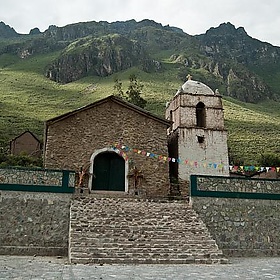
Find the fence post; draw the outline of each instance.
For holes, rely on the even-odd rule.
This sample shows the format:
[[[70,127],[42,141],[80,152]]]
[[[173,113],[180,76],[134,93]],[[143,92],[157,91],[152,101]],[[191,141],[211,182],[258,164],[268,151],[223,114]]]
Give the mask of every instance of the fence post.
[[[70,171],[66,170],[63,170],[62,173],[63,173],[62,178],[62,189],[66,190],[66,192],[69,188],[69,181]]]
[[[195,195],[197,192],[197,175],[190,175],[190,186],[191,184],[190,189],[190,196]]]

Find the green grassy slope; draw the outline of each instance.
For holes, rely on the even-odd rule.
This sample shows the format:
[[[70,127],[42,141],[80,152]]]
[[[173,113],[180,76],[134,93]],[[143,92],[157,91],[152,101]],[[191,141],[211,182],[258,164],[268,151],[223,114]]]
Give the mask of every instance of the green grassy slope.
[[[165,105],[173,96],[182,83],[177,76],[178,65],[166,62],[164,65],[165,72],[149,74],[134,68],[105,78],[95,77],[88,77],[72,83],[61,85],[51,81],[44,77],[44,70],[47,63],[59,54],[54,53],[46,55],[35,56],[22,60],[15,56],[0,55],[0,146],[5,147],[11,139],[28,129],[35,133],[39,138],[43,138],[43,122],[48,119],[90,103],[114,93],[114,80],[117,76],[123,83],[123,89],[127,88],[129,74],[135,73],[144,86],[143,91],[143,97],[149,102],[146,109],[160,116],[164,116]],[[280,153],[279,137],[280,133],[280,112],[279,107],[280,103],[272,101],[260,104],[252,104],[244,103],[225,97],[224,102],[226,125],[228,131],[230,152],[235,161],[243,161],[247,164],[256,164],[258,156],[265,152]]]

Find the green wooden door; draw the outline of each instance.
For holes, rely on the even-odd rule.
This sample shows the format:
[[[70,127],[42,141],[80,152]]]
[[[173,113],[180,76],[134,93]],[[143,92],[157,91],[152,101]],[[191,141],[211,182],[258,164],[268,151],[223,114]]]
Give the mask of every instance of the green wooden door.
[[[94,172],[93,181],[93,190],[97,190],[120,191],[125,191],[125,163],[123,158],[117,154],[113,152],[105,152],[100,154],[95,157],[94,161],[93,174]]]

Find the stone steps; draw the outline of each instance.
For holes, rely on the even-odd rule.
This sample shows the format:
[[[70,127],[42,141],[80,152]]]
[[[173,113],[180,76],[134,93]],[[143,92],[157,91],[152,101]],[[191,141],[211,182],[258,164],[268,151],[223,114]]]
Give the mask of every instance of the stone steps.
[[[218,248],[215,241],[211,237],[205,225],[187,203],[181,202],[168,202],[152,201],[121,197],[122,198],[107,197],[109,198],[89,196],[85,197],[75,197],[72,202],[70,216],[69,260],[73,263],[147,263],[155,264],[160,263],[180,264],[189,263],[226,263],[227,261],[224,257],[222,252]]]
[[[162,258],[164,259],[157,258],[153,259],[153,258],[146,259],[148,258],[120,258],[122,257],[116,258],[105,258],[101,259],[97,258],[88,258],[82,257],[84,258],[78,258],[72,259],[72,263],[77,264],[132,264],[226,264],[229,262],[225,259],[220,259],[222,258],[214,259],[205,258],[203,259],[196,259],[192,257],[188,258],[181,258],[183,259],[177,258],[174,259],[170,258]]]

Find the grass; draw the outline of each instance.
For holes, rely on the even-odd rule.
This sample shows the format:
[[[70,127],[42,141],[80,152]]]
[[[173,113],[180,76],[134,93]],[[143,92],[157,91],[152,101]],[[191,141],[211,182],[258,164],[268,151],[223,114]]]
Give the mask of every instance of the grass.
[[[136,68],[132,68],[114,75],[102,78],[98,77],[87,77],[75,82],[63,85],[55,83],[44,77],[44,69],[49,62],[57,57],[58,53],[49,54],[31,57],[23,60],[15,56],[0,55],[0,62],[0,146],[4,147],[8,145],[9,141],[27,129],[33,132],[42,140],[44,121],[51,118],[93,102],[114,93],[114,81],[116,77],[122,81],[124,90],[127,88],[129,82],[128,78],[133,72],[143,84],[143,97],[149,102],[146,109],[162,117],[164,116],[166,102],[172,98],[182,83],[177,76],[178,70],[178,64],[167,61],[163,63],[164,71],[152,74],[143,72]],[[280,153],[279,137],[280,133],[280,117],[279,102],[268,101],[260,104],[251,104],[240,102],[230,98],[224,98],[225,121],[228,132],[228,140],[231,156],[235,161],[243,161],[248,165],[257,163],[257,158],[263,153]]]
[[[255,104],[244,103],[227,98],[224,100],[225,116],[226,124],[229,136],[228,141],[231,152],[234,156],[233,157],[237,162],[246,160],[246,164],[255,164],[261,155],[267,153],[271,153],[280,154],[280,148],[279,138],[280,132],[280,118],[279,103],[273,101]]]

